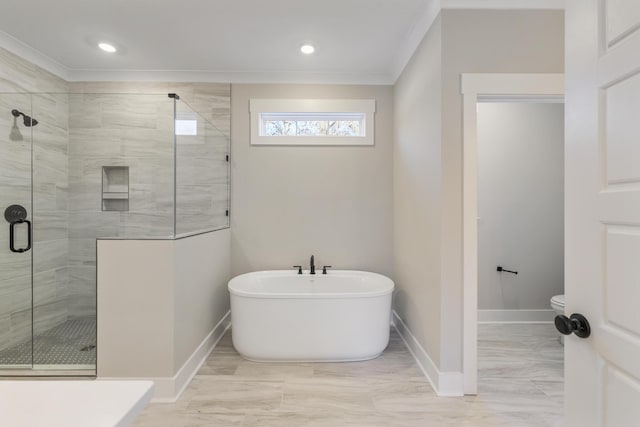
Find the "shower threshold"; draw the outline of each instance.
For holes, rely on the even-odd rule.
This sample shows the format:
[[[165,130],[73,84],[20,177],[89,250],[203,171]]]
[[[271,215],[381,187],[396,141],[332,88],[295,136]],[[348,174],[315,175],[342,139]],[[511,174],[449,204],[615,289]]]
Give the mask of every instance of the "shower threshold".
[[[66,379],[70,378],[79,379],[94,379],[97,377],[95,368],[84,370],[78,370],[66,367],[62,368],[57,366],[55,370],[20,369],[8,368],[0,367],[0,380],[14,380],[39,378],[44,379]]]

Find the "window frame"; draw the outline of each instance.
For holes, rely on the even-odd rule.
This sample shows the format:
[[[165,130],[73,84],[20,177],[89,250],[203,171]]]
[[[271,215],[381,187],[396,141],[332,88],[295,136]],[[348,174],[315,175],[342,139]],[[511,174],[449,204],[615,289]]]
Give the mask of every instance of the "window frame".
[[[251,145],[326,146],[370,146],[375,145],[374,130],[375,100],[371,99],[250,99],[250,113],[251,127],[250,141]],[[355,136],[309,135],[263,135],[263,116],[267,118],[271,115],[281,115],[292,114],[299,117],[298,121],[304,121],[304,113],[313,118],[322,115],[335,117],[341,114],[362,114],[361,130],[365,135]]]

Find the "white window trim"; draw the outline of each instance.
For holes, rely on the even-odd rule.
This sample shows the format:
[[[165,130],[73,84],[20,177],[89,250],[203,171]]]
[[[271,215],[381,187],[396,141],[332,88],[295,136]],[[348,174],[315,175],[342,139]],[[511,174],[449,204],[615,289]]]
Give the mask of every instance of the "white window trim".
[[[271,145],[330,146],[367,146],[374,145],[374,124],[375,100],[351,99],[250,99],[251,134],[251,145]],[[261,124],[261,115],[269,113],[364,113],[364,136],[264,136],[260,134]]]

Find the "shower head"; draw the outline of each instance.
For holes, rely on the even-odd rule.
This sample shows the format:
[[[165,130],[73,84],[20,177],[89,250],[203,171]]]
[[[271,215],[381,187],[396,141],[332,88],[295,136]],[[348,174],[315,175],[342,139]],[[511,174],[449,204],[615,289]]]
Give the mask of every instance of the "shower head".
[[[15,109],[14,108],[11,112],[13,116],[17,118],[17,117],[22,116],[23,118],[24,125],[27,127],[36,126],[38,123],[38,121],[23,113]]]

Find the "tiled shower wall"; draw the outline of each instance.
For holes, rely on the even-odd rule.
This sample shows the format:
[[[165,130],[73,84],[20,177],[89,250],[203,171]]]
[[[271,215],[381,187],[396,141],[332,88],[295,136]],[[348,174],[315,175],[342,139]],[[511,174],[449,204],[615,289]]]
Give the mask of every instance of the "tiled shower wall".
[[[32,321],[31,256],[33,260],[34,333],[38,333],[65,321],[67,316],[66,301],[68,293],[67,283],[68,237],[68,176],[67,172],[68,128],[68,85],[65,81],[10,53],[0,48],[0,193],[2,197],[1,212],[10,204],[20,203],[29,209],[29,218],[34,222],[34,242],[32,251],[23,253],[12,253],[9,249],[9,224],[0,216],[0,350],[31,338]],[[29,146],[31,129],[24,127],[20,119],[16,122],[22,141],[11,140],[9,136],[14,122],[10,111],[15,108],[31,115],[40,122],[33,130],[33,206],[31,206],[31,150]],[[62,95],[51,94],[35,96],[14,94],[16,92],[58,92]],[[19,237],[22,244],[25,236],[22,232]]]
[[[222,219],[211,214],[214,206],[219,211],[227,198],[226,175],[226,161],[220,162],[225,156],[216,147],[228,143],[230,124],[230,85],[225,84],[105,83],[72,83],[70,99],[69,166],[70,210],[69,313],[73,318],[95,314],[95,237],[162,238],[173,234],[173,101],[166,94],[177,93],[199,113],[215,124],[221,134],[207,144],[178,145],[178,233],[182,224],[188,224],[190,230],[200,226],[207,227],[213,221]],[[128,166],[130,175],[129,212],[103,212],[101,205],[102,166]],[[200,224],[198,218],[214,218]]]

